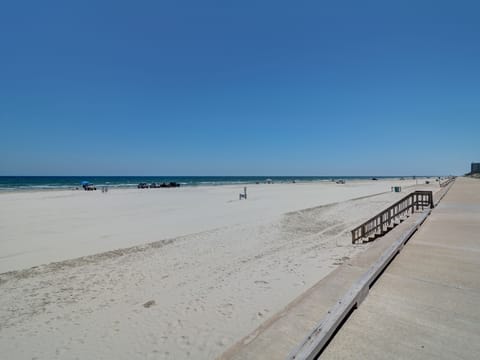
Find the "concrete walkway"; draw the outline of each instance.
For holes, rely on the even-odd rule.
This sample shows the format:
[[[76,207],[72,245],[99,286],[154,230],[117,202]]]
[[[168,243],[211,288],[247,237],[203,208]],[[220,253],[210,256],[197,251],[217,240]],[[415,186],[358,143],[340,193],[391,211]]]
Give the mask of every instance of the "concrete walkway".
[[[480,359],[480,179],[458,178],[453,186],[439,205],[375,284],[362,304],[349,318],[321,354],[322,359]]]

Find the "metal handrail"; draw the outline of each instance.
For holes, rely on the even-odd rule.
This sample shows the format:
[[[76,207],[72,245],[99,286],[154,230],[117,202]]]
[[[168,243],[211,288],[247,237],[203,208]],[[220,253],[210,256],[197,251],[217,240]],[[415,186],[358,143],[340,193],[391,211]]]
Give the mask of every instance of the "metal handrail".
[[[352,242],[353,244],[359,241],[371,237],[369,236],[383,235],[396,225],[396,221],[401,221],[403,220],[402,216],[408,215],[426,207],[434,208],[432,191],[422,191],[418,190],[409,194],[386,209],[352,230]]]

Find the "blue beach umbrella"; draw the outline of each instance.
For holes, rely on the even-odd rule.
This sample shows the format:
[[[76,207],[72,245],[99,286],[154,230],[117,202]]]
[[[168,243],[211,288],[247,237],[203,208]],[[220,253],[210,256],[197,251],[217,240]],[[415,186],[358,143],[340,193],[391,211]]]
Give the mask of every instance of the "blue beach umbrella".
[[[82,181],[81,183],[82,187],[83,185],[87,185],[91,183],[87,181]]]

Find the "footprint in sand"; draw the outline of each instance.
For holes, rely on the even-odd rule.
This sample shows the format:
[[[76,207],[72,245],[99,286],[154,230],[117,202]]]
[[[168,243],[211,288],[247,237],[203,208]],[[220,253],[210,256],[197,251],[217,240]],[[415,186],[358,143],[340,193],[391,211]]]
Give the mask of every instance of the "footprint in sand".
[[[154,305],[156,304],[155,300],[150,300],[143,304],[143,307],[148,308],[149,308]]]
[[[265,285],[269,284],[269,282],[262,280],[257,280],[253,282],[257,285]]]
[[[229,303],[227,303],[219,306],[219,309],[216,311],[222,315],[229,317],[232,315],[233,311],[233,304]]]

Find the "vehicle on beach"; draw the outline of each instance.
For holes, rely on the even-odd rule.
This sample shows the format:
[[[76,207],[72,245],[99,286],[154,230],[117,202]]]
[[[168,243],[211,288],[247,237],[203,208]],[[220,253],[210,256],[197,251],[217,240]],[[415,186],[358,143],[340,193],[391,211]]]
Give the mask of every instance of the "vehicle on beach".
[[[345,184],[345,180],[341,179],[340,179],[336,181],[336,184]]]
[[[180,184],[176,182],[172,182],[166,183],[164,182],[160,184],[158,183],[153,183],[149,184],[144,182],[143,183],[139,183],[137,186],[138,189],[157,188],[165,188],[180,187]]]
[[[180,184],[176,183],[177,182],[172,182],[168,183],[168,184],[164,182],[165,183],[163,183],[158,187],[167,188],[176,187],[180,187]]]
[[[87,191],[92,191],[97,190],[95,185],[87,181],[83,181],[81,184],[84,190]]]

